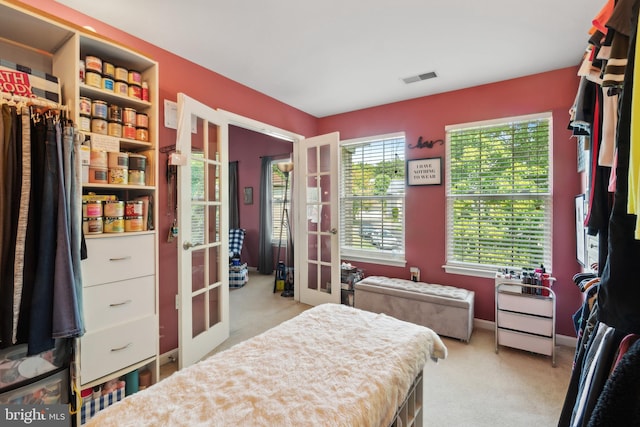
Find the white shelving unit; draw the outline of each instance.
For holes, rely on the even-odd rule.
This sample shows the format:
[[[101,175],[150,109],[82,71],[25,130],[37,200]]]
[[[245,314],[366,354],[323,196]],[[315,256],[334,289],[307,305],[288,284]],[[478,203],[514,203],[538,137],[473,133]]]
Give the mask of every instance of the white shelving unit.
[[[157,225],[158,141],[158,63],[140,53],[89,32],[72,23],[62,22],[16,2],[0,0],[0,58],[56,76],[60,82],[62,101],[69,109],[69,116],[75,123],[79,123],[79,97],[101,100],[147,114],[149,142],[113,137],[120,151],[144,154],[147,159],[144,185],[87,184],[83,186],[83,194],[92,193],[117,196],[118,200],[128,201],[141,196],[148,196],[153,200],[152,223]],[[83,311],[86,333],[75,342],[75,359],[72,364],[70,381],[76,390],[90,388],[141,369],[150,370],[153,383],[159,380],[158,271],[158,237],[156,229],[137,232],[86,235],[88,259],[83,261]],[[87,85],[80,81],[80,63],[88,54],[122,67],[139,72],[149,88],[149,100],[145,101]],[[80,397],[76,396],[78,412],[73,424],[80,425]]]
[[[400,407],[390,427],[422,427],[424,414],[423,411],[423,373],[420,373],[414,381],[405,400]]]
[[[551,289],[546,287],[521,283],[520,280],[497,278],[495,280],[495,348],[496,354],[501,345],[550,356],[555,367],[555,329],[556,307],[555,292]],[[541,290],[549,295],[535,295],[523,292],[526,288],[532,291]]]

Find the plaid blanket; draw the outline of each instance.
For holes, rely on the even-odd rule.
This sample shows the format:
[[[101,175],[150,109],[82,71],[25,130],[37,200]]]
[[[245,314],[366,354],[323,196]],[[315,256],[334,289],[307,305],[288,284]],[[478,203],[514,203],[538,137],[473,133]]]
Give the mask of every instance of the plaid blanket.
[[[229,229],[229,258],[239,258],[242,250],[244,238],[246,231],[245,229]]]

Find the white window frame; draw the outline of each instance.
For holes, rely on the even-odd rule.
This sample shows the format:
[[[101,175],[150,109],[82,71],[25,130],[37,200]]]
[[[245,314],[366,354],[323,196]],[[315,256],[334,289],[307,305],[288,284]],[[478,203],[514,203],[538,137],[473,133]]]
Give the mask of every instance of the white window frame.
[[[552,160],[553,136],[553,121],[551,112],[544,113],[527,115],[491,120],[446,126],[446,206],[447,211],[446,220],[446,263],[443,267],[447,273],[459,274],[472,276],[493,278],[498,268],[508,268],[518,270],[522,267],[536,267],[534,266],[519,266],[485,265],[466,262],[461,262],[451,259],[453,251],[452,246],[452,237],[450,232],[453,226],[453,215],[451,211],[456,196],[451,194],[451,145],[450,132],[454,130],[478,128],[483,127],[494,127],[510,123],[540,120],[548,120],[549,135],[548,140],[549,161],[548,166],[548,194],[536,197],[546,201],[545,205],[547,209],[548,241],[545,247],[544,261],[546,270],[550,273],[552,268],[551,264],[553,247],[552,235],[553,223],[553,164]]]
[[[402,267],[406,266],[405,254],[406,248],[406,229],[405,225],[406,211],[406,180],[405,157],[404,148],[406,144],[405,132],[397,132],[395,133],[385,134],[368,137],[345,140],[340,142],[340,227],[342,232],[340,234],[341,256],[342,260],[357,262],[373,263],[377,264]],[[344,189],[344,160],[342,157],[342,148],[348,146],[360,145],[365,143],[402,138],[404,141],[401,148],[394,152],[393,158],[395,159],[397,154],[402,161],[402,182],[402,187],[404,192],[401,201],[401,209],[402,209],[400,225],[402,231],[401,246],[399,249],[389,250],[384,250],[375,248],[369,249],[359,249],[345,246],[345,222],[346,222],[343,199],[345,198]]]
[[[275,186],[273,178],[274,173],[273,170],[276,164],[281,163],[286,163],[292,161],[288,158],[282,158],[278,159],[274,159],[270,162],[271,178],[271,190],[272,212],[273,219],[272,222],[272,232],[271,241],[273,246],[278,246],[280,242],[280,222],[275,223],[276,218],[282,216],[282,202],[276,202],[275,194],[274,190]],[[289,220],[290,223],[292,219],[291,205],[292,203],[292,191],[293,173],[291,172],[289,176],[289,185],[287,197]],[[281,247],[286,249],[288,240],[287,235],[287,230],[285,229],[283,233]],[[293,233],[293,225],[290,224],[290,227]],[[278,209],[275,208],[277,204]]]

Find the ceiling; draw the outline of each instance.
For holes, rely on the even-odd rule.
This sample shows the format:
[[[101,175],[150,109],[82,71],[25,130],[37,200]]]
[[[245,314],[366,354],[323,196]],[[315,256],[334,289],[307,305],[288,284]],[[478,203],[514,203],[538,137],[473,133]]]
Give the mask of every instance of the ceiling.
[[[535,0],[525,1],[503,0],[306,0],[113,0],[107,1],[57,0],[63,4],[317,117],[322,117],[369,107],[577,65],[586,46],[591,22],[606,0]],[[402,79],[434,71],[438,77],[407,84]]]

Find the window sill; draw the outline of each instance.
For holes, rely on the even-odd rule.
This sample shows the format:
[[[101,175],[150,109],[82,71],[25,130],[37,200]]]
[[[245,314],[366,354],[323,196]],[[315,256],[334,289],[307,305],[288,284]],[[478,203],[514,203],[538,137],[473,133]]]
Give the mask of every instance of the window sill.
[[[446,273],[464,275],[477,277],[488,278],[495,278],[496,273],[496,269],[483,269],[478,267],[462,266],[446,264],[442,266]]]
[[[365,263],[382,265],[398,267],[406,267],[406,261],[403,256],[403,258],[391,258],[376,256],[375,254],[363,255],[353,254],[349,254],[341,253],[341,259],[343,260],[361,263]]]

